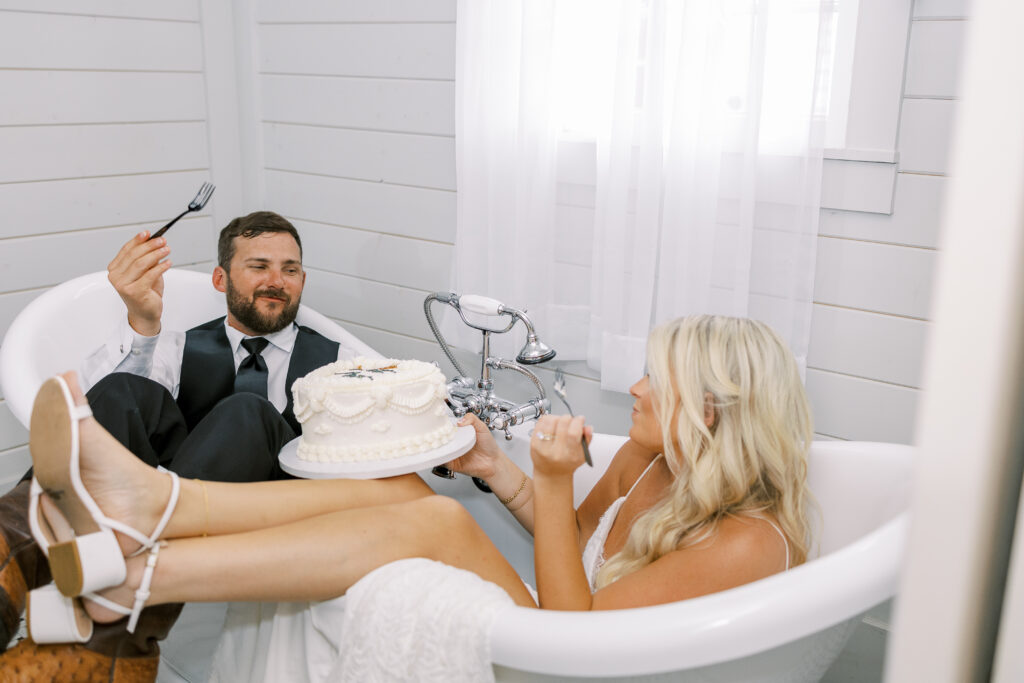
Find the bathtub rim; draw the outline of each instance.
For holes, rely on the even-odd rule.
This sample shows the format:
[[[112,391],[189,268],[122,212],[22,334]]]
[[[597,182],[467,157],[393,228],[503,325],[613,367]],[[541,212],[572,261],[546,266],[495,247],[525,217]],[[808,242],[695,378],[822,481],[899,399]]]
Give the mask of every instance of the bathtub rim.
[[[600,677],[655,674],[710,665],[763,652],[807,636],[857,616],[896,594],[900,560],[907,532],[908,516],[905,512],[876,531],[835,552],[782,574],[714,594],[672,604],[603,612],[559,612],[510,607],[498,613],[491,635],[492,663],[519,670],[554,675]],[[857,588],[837,596],[834,586],[843,567],[857,578]],[[878,563],[876,552],[890,559]],[[787,619],[777,619],[780,610],[788,614]],[[654,629],[651,624],[663,622],[662,628]],[[631,657],[621,657],[625,649]]]
[[[655,674],[717,664],[771,650],[854,618],[896,594],[910,516],[906,510],[848,545],[786,572],[722,592],[670,604],[603,612],[559,612],[510,607],[498,614],[491,635],[491,657],[494,664],[539,674],[602,677]],[[913,446],[867,442],[839,442],[830,446],[843,451],[881,447],[902,459],[901,467],[912,467]],[[843,576],[849,579],[845,591],[834,590]],[[787,614],[787,619],[778,619],[779,612]]]

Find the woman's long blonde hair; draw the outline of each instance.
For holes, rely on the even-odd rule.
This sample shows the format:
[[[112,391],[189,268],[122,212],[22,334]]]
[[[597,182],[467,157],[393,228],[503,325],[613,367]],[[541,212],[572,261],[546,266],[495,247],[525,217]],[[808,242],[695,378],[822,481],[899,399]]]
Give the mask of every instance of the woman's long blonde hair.
[[[795,360],[782,340],[765,324],[752,320],[714,316],[683,317],[654,329],[648,340],[648,367],[652,397],[662,431],[665,458],[675,477],[665,497],[635,520],[623,549],[607,561],[597,576],[596,585],[600,588],[672,551],[698,543],[714,533],[720,520],[728,515],[755,516],[766,513],[775,517],[789,542],[791,567],[807,560],[809,527],[806,515],[810,495],[806,485],[806,463],[813,432],[810,411]],[[714,422],[709,428],[705,422],[705,404],[709,393],[714,410]]]

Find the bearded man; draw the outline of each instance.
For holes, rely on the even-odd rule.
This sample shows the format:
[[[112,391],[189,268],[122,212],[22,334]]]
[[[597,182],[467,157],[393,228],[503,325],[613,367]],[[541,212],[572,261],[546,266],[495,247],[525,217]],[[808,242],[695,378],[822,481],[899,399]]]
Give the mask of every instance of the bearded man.
[[[287,388],[298,378],[332,361],[354,357],[357,353],[295,322],[305,281],[300,237],[292,224],[274,212],[260,211],[233,220],[219,233],[218,264],[212,275],[213,286],[226,295],[227,315],[184,332],[162,329],[163,275],[171,266],[166,238],[151,239],[145,231],[128,240],[108,266],[108,277],[127,307],[127,316],[108,341],[85,360],[79,371],[95,418],[147,464],[166,467],[184,477],[217,481],[254,482],[285,477],[277,460],[281,447],[301,432]],[[145,609],[134,634],[127,634],[124,622],[97,626],[88,644],[39,645],[26,641],[0,656],[1,681],[13,680],[17,670],[38,681],[55,672],[76,668],[84,680],[153,680],[156,674],[158,645],[178,616],[180,604]],[[47,563],[28,532],[27,503],[30,474],[0,501],[0,653],[6,648],[24,608],[26,591],[50,581]]]

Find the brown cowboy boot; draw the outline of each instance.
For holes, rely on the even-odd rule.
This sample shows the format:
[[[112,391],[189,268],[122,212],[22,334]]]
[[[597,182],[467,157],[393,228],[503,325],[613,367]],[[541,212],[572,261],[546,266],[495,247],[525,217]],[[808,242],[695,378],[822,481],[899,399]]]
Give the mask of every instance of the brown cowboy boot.
[[[30,482],[26,480],[19,483],[9,492],[0,498],[0,653],[4,650],[18,630],[21,615],[25,608],[27,592],[51,581],[49,567],[45,557],[32,537],[27,520]]]
[[[27,683],[39,681],[63,681],[109,683],[151,683],[156,680],[159,663],[159,641],[166,637],[183,607],[180,603],[145,608],[133,634],[126,632],[127,618],[111,624],[95,624],[92,637],[86,644],[37,644],[26,638],[0,656],[0,683]]]
[[[143,658],[113,658],[88,650],[84,645],[72,644],[59,644],[39,645],[25,638],[16,646],[0,656],[0,683],[33,683],[41,681],[63,681],[78,683],[130,683],[155,681],[158,667],[157,657]]]

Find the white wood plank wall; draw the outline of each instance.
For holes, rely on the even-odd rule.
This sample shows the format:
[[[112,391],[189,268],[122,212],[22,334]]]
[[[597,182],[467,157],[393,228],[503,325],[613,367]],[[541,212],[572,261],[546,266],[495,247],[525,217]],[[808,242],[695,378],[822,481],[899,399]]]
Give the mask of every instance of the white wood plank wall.
[[[52,285],[84,273],[104,269],[120,245],[136,232],[158,226],[184,209],[200,184],[210,176],[211,145],[208,137],[206,84],[204,80],[204,43],[199,4],[194,0],[0,0],[0,92],[5,93],[0,117],[0,336],[26,304]],[[213,257],[213,222],[210,208],[181,221],[170,234],[175,264],[199,264]],[[29,464],[25,431],[0,399],[0,492],[20,478]]]
[[[916,0],[911,26],[898,137],[898,160],[892,213],[826,209],[821,214],[814,315],[807,378],[818,434],[829,438],[911,442],[921,380],[921,361],[928,332],[932,276],[939,239],[941,206],[948,170],[950,123],[955,111],[960,52],[967,7],[966,0]],[[852,181],[841,189],[847,196],[858,191]]]

